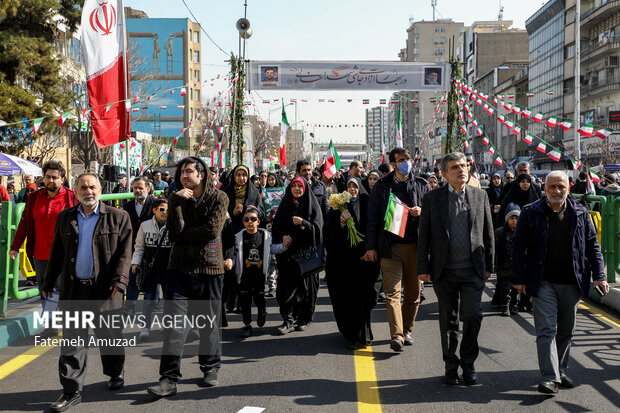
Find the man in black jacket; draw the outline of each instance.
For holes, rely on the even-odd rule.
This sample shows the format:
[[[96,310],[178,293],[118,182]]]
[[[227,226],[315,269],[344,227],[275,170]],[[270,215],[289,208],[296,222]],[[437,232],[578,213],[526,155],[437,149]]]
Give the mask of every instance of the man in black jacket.
[[[484,190],[467,185],[468,175],[467,158],[459,152],[446,155],[441,162],[441,169],[447,184],[427,194],[423,199],[419,230],[417,267],[420,280],[427,282],[432,281],[439,305],[439,320],[446,384],[454,385],[459,384],[458,367],[462,367],[464,384],[471,385],[476,383],[477,375],[474,364],[479,352],[477,339],[482,319],[481,299],[486,279],[490,276],[494,266],[494,233],[488,198]],[[458,345],[459,319],[463,322],[463,334],[460,350],[460,360],[456,353]]]
[[[391,348],[395,351],[402,351],[404,345],[413,345],[412,334],[420,300],[420,283],[416,271],[416,249],[419,217],[421,213],[422,197],[431,190],[427,181],[413,174],[411,156],[405,148],[395,148],[388,155],[394,170],[376,183],[370,196],[368,208],[368,223],[366,241],[368,250],[362,259],[374,262],[380,258],[383,275],[383,290],[386,296],[386,303],[391,339]],[[403,238],[384,229],[385,223],[384,219],[389,202],[390,194],[394,195],[407,206],[409,214]],[[401,310],[401,284],[403,288],[404,299]]]
[[[132,230],[126,212],[106,205],[99,200],[102,190],[98,177],[90,172],[78,176],[76,193],[80,203],[59,213],[44,281],[41,290],[44,297],[51,297],[59,274],[61,274],[59,308],[68,312],[88,311],[111,319],[122,307],[122,294],[127,284],[127,275],[130,271]],[[51,405],[50,412],[62,412],[81,402],[81,393],[86,375],[87,360],[88,324],[63,328],[63,342],[58,366],[63,393],[58,400]],[[118,390],[124,386],[123,369],[125,357],[124,347],[102,344],[100,348],[103,373],[111,377],[107,385],[110,390]],[[93,329],[97,338],[108,340],[115,343],[123,337],[121,328],[99,327],[100,317],[96,315]],[[65,346],[66,342],[77,343]]]
[[[123,209],[128,212],[130,219],[133,233],[131,245],[132,249],[132,255],[135,248],[135,240],[139,229],[142,222],[148,221],[153,218],[153,204],[154,198],[149,195],[149,187],[148,180],[144,177],[136,177],[132,183],[132,190],[134,194],[134,199],[127,202],[123,205]],[[139,292],[136,282],[136,274],[129,270],[129,282],[126,295],[126,311],[130,313],[134,311]]]

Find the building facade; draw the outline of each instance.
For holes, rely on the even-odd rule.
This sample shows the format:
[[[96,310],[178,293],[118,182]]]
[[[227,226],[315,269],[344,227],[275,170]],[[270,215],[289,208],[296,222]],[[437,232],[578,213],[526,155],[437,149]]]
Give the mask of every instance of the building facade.
[[[455,22],[450,19],[440,19],[433,21],[423,21],[413,22],[407,30],[406,48],[400,50],[399,57],[401,61],[435,63],[447,63],[450,59],[450,44],[461,44],[464,27],[463,23]],[[431,125],[436,106],[431,100],[441,96],[434,92],[400,92],[406,102],[403,107],[403,132],[404,146],[413,154],[421,149],[421,139],[430,127],[431,143],[424,145],[426,162],[432,164],[433,160],[441,158],[441,129],[439,124]],[[442,104],[441,108],[445,111],[446,104]]]
[[[164,143],[179,135],[202,109],[202,77],[201,64],[203,57],[201,43],[202,37],[200,25],[185,18],[148,18],[144,12],[128,9],[127,14],[127,25],[130,56],[130,84],[131,94],[140,98],[140,112],[132,112],[132,129],[145,132],[152,133],[155,141],[160,140]],[[203,126],[202,122],[195,122],[192,128],[187,129],[179,139],[176,148],[184,151],[195,152]],[[153,95],[151,101],[146,100]]]
[[[564,48],[565,4],[564,0],[550,0],[526,21],[526,28],[529,35],[529,89],[534,95],[528,102],[535,115],[538,111],[545,113],[545,118],[541,124],[530,119],[528,126],[528,130],[541,139],[556,148],[565,149],[563,142],[563,130],[559,128],[551,128],[545,125],[545,121],[552,115],[563,119],[564,111]],[[553,169],[556,163],[544,153],[533,150],[535,169]],[[533,147],[535,148],[539,141],[535,139]]]

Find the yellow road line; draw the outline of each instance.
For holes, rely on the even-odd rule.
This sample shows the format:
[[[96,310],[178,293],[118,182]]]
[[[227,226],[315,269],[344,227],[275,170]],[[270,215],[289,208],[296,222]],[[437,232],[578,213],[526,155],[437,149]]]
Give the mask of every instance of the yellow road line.
[[[4,379],[4,378],[28,364],[36,359],[56,346],[34,346],[23,353],[8,361],[1,365],[0,366],[0,380]]]
[[[582,301],[579,305],[580,308],[585,310],[593,314],[599,318],[606,321],[611,324],[619,328],[620,328],[620,319],[619,319],[612,315],[596,307],[594,307]]]
[[[358,413],[378,413],[382,412],[379,395],[375,366],[371,345],[367,347],[356,349],[354,355],[358,401]]]

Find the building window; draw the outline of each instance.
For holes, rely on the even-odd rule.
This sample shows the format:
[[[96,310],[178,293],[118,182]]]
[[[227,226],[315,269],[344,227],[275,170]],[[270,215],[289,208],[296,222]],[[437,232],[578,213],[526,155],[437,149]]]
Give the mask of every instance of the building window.
[[[419,52],[418,48],[414,48],[413,53],[415,55],[417,55]]]
[[[193,100],[193,90],[194,89],[190,88],[190,100]]]
[[[419,34],[419,27],[415,27],[414,30],[414,34]]]
[[[199,43],[199,33],[198,31],[194,31],[193,36],[193,40],[195,43]]]
[[[194,51],[194,63],[200,63],[200,52],[198,51]]]
[[[195,99],[196,102],[200,102],[200,90],[196,90],[194,95]]]
[[[575,43],[573,43],[569,45],[564,47],[564,60],[566,60],[574,57],[575,55]]]
[[[194,82],[196,83],[200,83],[200,71],[198,70],[194,70]]]
[[[414,44],[418,44],[419,43],[419,39],[420,38],[416,37],[414,39]]]

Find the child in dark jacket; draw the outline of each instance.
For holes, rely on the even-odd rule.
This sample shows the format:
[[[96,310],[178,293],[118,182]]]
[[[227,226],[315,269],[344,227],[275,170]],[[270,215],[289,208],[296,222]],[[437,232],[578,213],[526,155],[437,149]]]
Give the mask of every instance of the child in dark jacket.
[[[246,338],[250,336],[252,331],[251,323],[252,319],[251,312],[252,299],[258,309],[257,325],[260,327],[264,326],[266,319],[266,304],[264,292],[264,287],[268,271],[271,254],[281,253],[286,249],[282,244],[272,247],[271,238],[271,233],[259,227],[263,213],[255,206],[248,206],[243,216],[243,224],[246,228],[235,235],[235,252],[234,269],[239,287],[239,296],[244,326],[241,333],[241,337]]]
[[[512,240],[521,210],[518,205],[512,203],[506,207],[505,224],[501,227],[495,230],[496,259],[497,284],[495,294],[492,300],[501,306],[501,314],[504,316],[514,315],[518,313],[519,301],[519,296],[516,290],[512,286],[512,256],[511,252],[512,244]]]

